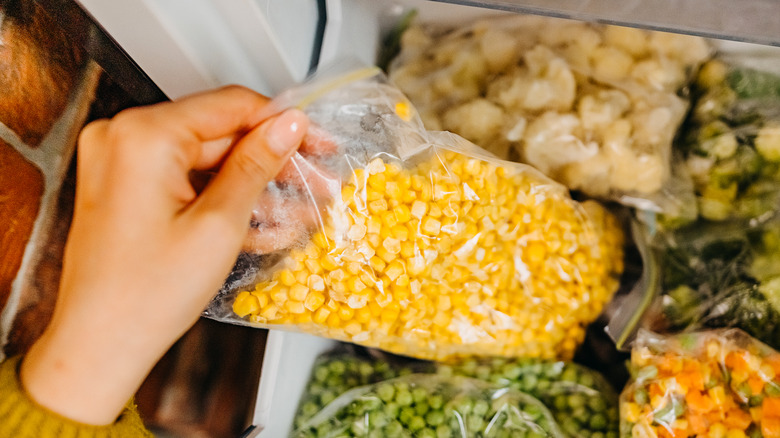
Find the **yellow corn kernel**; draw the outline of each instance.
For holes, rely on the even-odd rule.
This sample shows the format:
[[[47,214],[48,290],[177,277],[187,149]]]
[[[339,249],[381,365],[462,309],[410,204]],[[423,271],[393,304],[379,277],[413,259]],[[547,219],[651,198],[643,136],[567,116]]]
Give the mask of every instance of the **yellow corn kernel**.
[[[377,249],[377,253],[376,255],[380,257],[384,262],[389,263],[396,259],[396,256],[388,251],[383,247],[381,247]]]
[[[396,279],[395,284],[400,287],[405,287],[409,285],[409,278],[407,274],[402,274]]]
[[[289,287],[296,283],[295,275],[288,269],[285,269],[279,272],[279,279],[282,284]]]
[[[366,289],[366,285],[361,281],[359,277],[355,276],[350,278],[347,282],[347,287],[351,293],[359,293]]]
[[[308,279],[309,274],[310,273],[305,270],[300,270],[302,271],[297,272],[295,276],[296,278],[296,282],[302,284],[306,284]]]
[[[442,210],[440,206],[436,203],[431,203],[429,207],[428,216],[432,218],[440,218],[442,215]]]
[[[379,257],[378,256],[374,256],[369,260],[369,264],[374,271],[377,272],[383,272],[386,266],[387,266],[385,262]]]
[[[313,313],[312,321],[317,324],[325,324],[327,319],[331,313],[329,309],[325,307],[320,307]]]
[[[238,294],[235,299],[233,306],[233,311],[240,317],[244,317],[250,314],[253,314],[259,311],[261,307],[259,302],[257,298],[253,295],[246,291],[243,291]]]
[[[413,242],[409,241],[405,241],[401,243],[401,251],[400,253],[403,258],[408,259],[414,257],[415,253],[415,245]]]
[[[398,222],[394,213],[390,211],[383,214],[382,215],[383,230],[387,229],[388,231],[394,227],[398,224]]]
[[[746,438],[746,435],[744,431],[739,429],[729,429],[727,433],[726,434],[725,438]]]
[[[387,181],[385,184],[385,192],[387,196],[391,199],[399,199],[401,196],[401,190],[397,182],[393,181]]]
[[[334,282],[340,282],[344,281],[347,277],[347,276],[346,272],[342,269],[334,269],[336,270],[332,270],[329,274],[329,278]]]
[[[387,266],[385,273],[391,281],[395,281],[399,276],[403,274],[406,270],[404,264],[401,260],[392,260]]]
[[[395,238],[389,237],[384,240],[382,245],[385,250],[389,253],[395,255],[401,252],[401,244],[399,240]]]
[[[322,293],[318,292],[312,292],[307,295],[304,299],[304,307],[310,311],[315,311],[323,305],[325,301],[325,297]]]
[[[308,287],[301,284],[294,284],[289,290],[288,294],[291,300],[303,301],[306,297],[309,291]]]
[[[727,428],[721,423],[716,423],[711,425],[707,434],[707,438],[725,438],[727,433]]]
[[[381,219],[376,216],[370,216],[367,221],[366,228],[367,226],[367,233],[372,234],[379,234],[381,230]]]
[[[348,238],[353,241],[357,241],[363,239],[367,232],[367,228],[365,225],[358,223],[354,223],[349,229],[347,233]]]
[[[258,301],[260,307],[262,308],[266,307],[269,303],[270,302],[270,298],[267,293],[256,292],[252,292],[252,295],[256,297]]]
[[[270,292],[270,296],[273,301],[278,304],[283,302],[288,299],[288,293],[289,289],[280,286],[280,287],[276,288]]]
[[[272,303],[266,307],[261,310],[260,315],[261,317],[265,318],[270,321],[276,319],[278,311],[279,310],[276,304]]]
[[[422,220],[421,227],[422,231],[426,234],[430,236],[438,236],[440,232],[441,228],[441,222],[433,217],[427,217]]]
[[[326,325],[330,327],[339,327],[342,325],[342,321],[339,317],[337,313],[330,313],[326,318]]]
[[[426,202],[415,200],[412,205],[410,213],[411,213],[411,216],[421,220],[426,214],[428,209],[428,205]]]
[[[386,212],[388,208],[387,200],[382,199],[381,199],[370,202],[368,205],[369,212],[374,215]]]
[[[400,224],[404,224],[411,220],[412,216],[410,208],[405,204],[400,204],[392,210],[398,223]]]
[[[284,303],[284,309],[293,314],[300,314],[304,312],[305,308],[303,302],[290,300]]]
[[[402,242],[407,240],[409,236],[409,230],[405,226],[401,225],[397,225],[394,227],[392,227],[391,232],[392,237]]]
[[[307,282],[308,288],[314,291],[323,292],[325,289],[325,285],[323,277],[315,274],[309,277]]]
[[[338,269],[339,265],[335,258],[329,254],[320,259],[320,265],[327,271],[333,271]]]
[[[343,321],[347,321],[352,319],[354,316],[354,310],[347,306],[342,306],[344,305],[340,306],[337,312],[338,314],[338,318]]]
[[[306,268],[313,274],[317,274],[322,273],[323,269],[320,263],[315,259],[306,259],[305,264]]]
[[[368,235],[367,240],[369,243],[373,248],[378,249],[380,246],[382,242],[383,238],[378,234],[372,234]]]

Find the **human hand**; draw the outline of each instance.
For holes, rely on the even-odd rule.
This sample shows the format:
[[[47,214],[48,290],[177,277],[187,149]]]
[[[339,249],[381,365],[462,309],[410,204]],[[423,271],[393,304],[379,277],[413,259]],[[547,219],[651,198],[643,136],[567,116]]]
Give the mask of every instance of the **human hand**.
[[[112,423],[158,359],[193,324],[227,276],[246,237],[256,199],[299,146],[309,124],[302,112],[293,109],[267,120],[260,119],[268,99],[241,87],[229,87],[168,103],[128,110],[111,119],[92,123],[83,130],[79,143],[75,212],[66,248],[58,300],[50,325],[24,359],[21,370],[21,382],[32,398],[46,408],[79,422],[98,425]],[[208,170],[220,167],[201,194],[192,188],[190,172]]]

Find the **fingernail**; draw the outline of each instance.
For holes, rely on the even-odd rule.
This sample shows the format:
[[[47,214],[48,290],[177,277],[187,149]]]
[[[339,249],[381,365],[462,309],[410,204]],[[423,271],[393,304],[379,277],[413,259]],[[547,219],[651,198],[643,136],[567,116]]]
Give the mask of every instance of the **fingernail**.
[[[267,143],[269,148],[278,156],[286,156],[300,145],[308,127],[308,118],[302,111],[295,109],[289,109],[280,114],[272,123],[267,136]]]

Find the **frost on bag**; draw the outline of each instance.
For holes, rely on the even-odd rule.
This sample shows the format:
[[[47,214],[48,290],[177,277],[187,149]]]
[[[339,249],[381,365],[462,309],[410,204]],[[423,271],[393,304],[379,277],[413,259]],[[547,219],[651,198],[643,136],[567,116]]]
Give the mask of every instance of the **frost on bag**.
[[[503,388],[498,389],[483,381],[461,377],[445,377],[421,374],[407,376],[353,389],[340,396],[293,433],[293,438],[378,437],[407,437],[424,438],[447,437],[496,437],[561,438],[561,433],[550,413],[539,401],[525,394]]]
[[[335,146],[336,154],[318,164],[326,173],[338,176],[329,184],[331,199],[326,202],[307,197],[314,210],[322,213],[315,227],[281,255],[275,265],[258,269],[256,265],[230,276],[234,278],[213,302],[207,314],[218,319],[266,327],[287,328],[421,358],[442,359],[460,355],[486,355],[570,358],[584,337],[584,326],[595,319],[616,289],[622,266],[622,235],[614,218],[595,202],[579,204],[570,199],[567,189],[549,180],[530,167],[498,160],[456,135],[425,131],[407,99],[377,75],[313,87],[296,102],[310,117],[316,130]],[[299,160],[299,169],[310,164]]]
[[[744,54],[740,56],[724,54],[723,58],[708,61],[700,70],[693,88],[693,109],[684,127],[680,145],[686,169],[692,178],[696,189],[698,213],[700,218],[711,221],[756,217],[774,210],[780,202],[780,75],[772,72],[780,72],[775,57],[773,65],[753,65],[759,58]]]
[[[707,331],[666,337],[645,331],[641,332],[633,348],[630,366],[633,378],[621,395],[621,436],[634,438],[737,437],[780,438],[780,354],[737,329]]]
[[[591,196],[614,199],[626,204],[654,211],[676,211],[684,201],[679,200],[675,185],[681,184],[671,170],[671,144],[676,131],[685,116],[687,102],[676,95],[684,87],[692,71],[711,54],[711,50],[702,38],[610,26],[603,26],[551,18],[517,15],[478,21],[469,27],[443,28],[432,26],[413,26],[403,34],[401,54],[390,66],[390,77],[417,107],[427,128],[448,130],[459,134],[503,158],[529,163],[554,179]]]

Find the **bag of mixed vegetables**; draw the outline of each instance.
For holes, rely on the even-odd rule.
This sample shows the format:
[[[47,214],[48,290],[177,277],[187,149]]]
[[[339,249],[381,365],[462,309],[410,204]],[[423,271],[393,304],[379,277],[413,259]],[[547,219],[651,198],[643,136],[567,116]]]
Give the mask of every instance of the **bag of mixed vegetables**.
[[[476,378],[491,383],[497,387],[520,391],[539,399],[551,413],[565,435],[574,438],[616,438],[618,434],[618,401],[616,393],[600,374],[577,364],[526,359],[504,359],[468,360],[451,364],[437,364],[419,361],[399,361],[398,357],[357,352],[346,353],[339,351],[334,354],[326,354],[319,358],[313,368],[310,380],[300,402],[294,425],[298,428],[341,394],[352,388],[414,373],[434,373],[442,377],[462,376]]]
[[[649,241],[644,261],[648,277],[632,293],[634,297],[648,303],[638,306],[635,301],[627,301],[620,310],[631,315],[631,324],[621,325],[614,320],[610,322],[610,334],[614,335],[620,348],[629,343],[630,333],[641,326],[660,333],[716,328],[737,327],[775,348],[780,348],[780,215],[758,219],[715,222],[700,221],[672,230],[661,230],[650,236],[650,228],[644,228],[645,235],[639,239]]]
[[[730,437],[773,438],[780,437],[780,354],[737,329],[726,329],[684,334],[666,337],[642,330],[633,348],[631,365],[633,380],[623,391],[620,402],[621,418],[621,436],[636,438]]]
[[[683,128],[679,148],[683,155],[686,170],[692,177],[696,191],[699,217],[705,220],[718,221],[734,218],[752,218],[773,211],[780,203],[780,75],[751,67],[750,56],[740,57],[724,55],[705,64],[699,72],[693,87],[693,109]],[[773,69],[780,72],[780,66],[774,64]]]
[[[687,101],[677,96],[697,66],[711,55],[711,49],[703,38],[534,16],[513,15],[479,21],[470,26],[449,27],[413,25],[402,35],[400,55],[390,65],[390,77],[417,107],[428,129],[445,129],[459,134],[503,158],[529,163],[557,181],[592,196],[612,199],[648,210],[676,212],[684,203],[676,192],[684,181],[678,181],[671,170],[672,140],[687,111]]]
[[[584,327],[596,318],[617,287],[622,265],[622,234],[614,217],[595,202],[576,203],[566,189],[528,166],[499,160],[455,134],[425,131],[411,103],[398,90],[387,84],[377,69],[364,69],[327,81],[318,81],[287,92],[272,105],[279,109],[295,105],[305,111],[313,123],[312,141],[331,153],[293,156],[295,183],[272,184],[265,196],[278,200],[260,212],[252,226],[260,231],[290,221],[304,229],[281,250],[258,261],[245,256],[205,314],[220,320],[263,327],[292,329],[426,359],[444,359],[462,355],[524,356],[569,359],[585,336]],[[308,207],[311,224],[307,229],[305,215],[295,216],[287,206],[299,199]]]
[[[450,437],[491,437],[562,438],[562,434],[549,411],[535,398],[517,391],[495,387],[484,381],[462,377],[449,377],[421,374],[413,374],[372,385],[355,388],[343,394],[306,422],[291,435],[296,438],[375,437],[404,437],[427,438]]]

